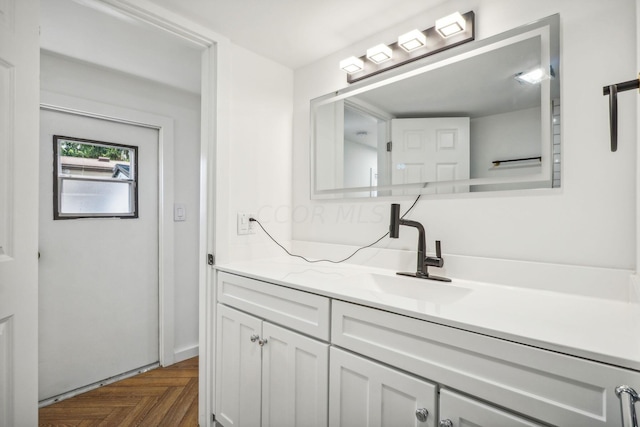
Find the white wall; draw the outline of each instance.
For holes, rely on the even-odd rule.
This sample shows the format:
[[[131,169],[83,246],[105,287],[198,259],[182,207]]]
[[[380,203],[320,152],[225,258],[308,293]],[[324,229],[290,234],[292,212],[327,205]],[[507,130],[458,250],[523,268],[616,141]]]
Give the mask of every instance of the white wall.
[[[470,169],[472,178],[499,177],[522,174],[522,170],[511,168],[499,169],[493,168],[493,160],[541,156],[540,138],[541,137],[540,122],[541,111],[539,107],[494,115],[474,118],[470,120],[471,146],[471,158]],[[535,170],[530,170],[529,173],[535,173]]]
[[[366,187],[371,185],[370,178],[371,169],[377,174],[378,156],[377,149],[368,145],[348,140],[344,141],[344,187]]]
[[[260,229],[255,234],[238,236],[236,218],[239,212],[255,214],[270,234],[287,245],[291,238],[292,134],[293,71],[285,67],[236,45],[231,45],[231,76],[230,135],[228,161],[222,160],[218,162],[227,185],[222,191],[227,191],[226,206],[218,206],[218,210],[225,210],[229,219],[227,228],[217,230],[218,238],[228,242],[228,251],[218,254],[218,262],[226,262],[281,255],[281,249],[271,242]],[[303,164],[293,164],[293,173],[308,166],[306,160]]]
[[[191,93],[122,73],[76,61],[61,56],[43,53],[41,57],[41,90],[48,91],[174,118],[174,197],[176,202],[185,204],[187,211],[187,221],[174,223],[175,284],[174,288],[175,302],[175,350],[179,360],[182,352],[189,358],[198,347],[198,248],[200,133],[200,97]]]
[[[397,25],[374,38],[369,38],[295,72],[293,147],[293,202],[297,210],[306,214],[293,217],[293,236],[295,240],[357,245],[368,244],[387,231],[389,203],[401,201],[405,210],[413,200],[397,199],[333,201],[310,201],[308,156],[309,100],[347,86],[345,76],[338,68],[339,60],[352,55],[360,56],[371,45],[382,42],[389,43],[401,34],[415,27],[424,28],[434,25],[435,19],[457,10],[475,10],[478,38],[482,39],[558,12],[561,19],[563,164],[562,189],[515,194],[487,193],[462,197],[436,197],[420,201],[409,217],[425,224],[431,251],[435,239],[442,239],[444,254],[451,254],[635,270],[636,126],[636,101],[634,95],[622,94],[619,98],[619,149],[617,153],[609,153],[607,99],[602,94],[602,86],[632,79],[636,76],[636,25],[635,0],[587,1],[561,0],[460,0],[446,2],[434,9],[406,19],[406,25]],[[385,240],[381,245],[414,251],[416,237],[414,232],[404,231],[398,241]]]
[[[503,163],[497,167],[492,163],[496,160],[535,157],[541,155],[541,132],[540,125],[541,109],[539,107],[488,116],[474,118],[470,120],[471,148],[470,177],[475,178],[495,177],[500,178],[519,175],[540,173],[541,162]],[[473,186],[471,191],[485,191],[525,189],[550,187],[551,183],[544,181],[540,182],[505,184],[493,184]]]

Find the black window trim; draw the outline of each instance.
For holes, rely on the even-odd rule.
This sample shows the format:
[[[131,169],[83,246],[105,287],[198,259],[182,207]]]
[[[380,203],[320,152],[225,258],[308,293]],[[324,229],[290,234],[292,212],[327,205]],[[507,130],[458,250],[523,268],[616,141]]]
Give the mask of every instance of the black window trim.
[[[128,219],[137,219],[139,215],[138,188],[138,147],[119,143],[108,142],[58,135],[53,135],[53,216],[54,220],[111,218]],[[59,185],[61,178],[58,174],[58,158],[58,140],[65,140],[111,147],[119,147],[131,150],[134,154],[133,170],[134,178],[132,181],[133,189],[133,213],[127,214],[60,214],[60,200]],[[75,179],[87,181],[96,180],[89,178],[64,178],[67,179]],[[100,181],[106,181],[102,179],[97,179]]]

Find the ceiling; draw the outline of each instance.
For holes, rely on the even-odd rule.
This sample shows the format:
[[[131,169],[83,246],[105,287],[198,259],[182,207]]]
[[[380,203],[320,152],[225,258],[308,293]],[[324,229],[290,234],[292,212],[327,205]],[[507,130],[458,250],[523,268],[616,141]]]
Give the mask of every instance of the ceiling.
[[[429,117],[464,117],[477,118],[537,107],[541,106],[541,93],[539,85],[519,83],[513,76],[540,67],[541,37],[532,37],[478,54],[471,53],[459,55],[460,60],[439,68],[358,94],[354,97],[396,118]]]
[[[158,5],[208,28],[228,38],[234,43],[292,69],[304,66],[385,30],[441,3],[446,0],[319,0],[148,0]],[[200,92],[200,48],[151,25],[143,23],[119,12],[100,0],[41,0],[41,46],[44,50],[173,86],[194,93]]]
[[[445,2],[445,0],[226,0],[150,0],[156,4],[190,19],[228,38],[236,44],[293,69],[306,65],[404,21],[419,13]]]
[[[96,0],[41,0],[40,37],[41,48],[50,52],[158,82],[194,93],[199,95],[201,84],[200,78],[201,48],[167,32],[118,12]]]

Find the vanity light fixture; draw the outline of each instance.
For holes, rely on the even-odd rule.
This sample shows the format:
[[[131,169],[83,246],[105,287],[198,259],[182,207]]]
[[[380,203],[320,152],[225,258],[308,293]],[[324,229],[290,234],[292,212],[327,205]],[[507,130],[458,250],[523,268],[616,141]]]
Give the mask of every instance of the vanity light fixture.
[[[340,61],[340,68],[346,72],[350,74],[358,72],[364,70],[364,64],[362,60],[354,56],[350,57]]]
[[[367,50],[366,57],[368,59],[376,64],[379,64],[389,60],[392,58],[392,51],[390,47],[384,44],[379,44]]]
[[[475,40],[475,15],[473,11],[462,14],[457,12],[436,21],[436,25],[423,31],[413,30],[400,36],[396,42],[388,45],[380,44],[368,49],[365,55],[359,58],[351,57],[340,62],[340,68],[347,72],[347,82],[352,83],[388,70],[426,57],[471,41]]]
[[[466,22],[462,15],[458,11],[452,14],[442,18],[436,20],[436,30],[441,36],[446,38],[464,31],[465,30]]]
[[[426,37],[423,32],[416,29],[413,30],[398,37],[398,45],[407,52],[410,52],[420,48],[426,45]]]

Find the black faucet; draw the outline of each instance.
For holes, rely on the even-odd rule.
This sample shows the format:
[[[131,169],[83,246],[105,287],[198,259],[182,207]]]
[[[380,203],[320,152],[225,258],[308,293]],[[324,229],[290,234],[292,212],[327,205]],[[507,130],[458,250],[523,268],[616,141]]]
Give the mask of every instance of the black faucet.
[[[441,248],[440,241],[436,241],[436,257],[429,257],[425,256],[426,252],[426,245],[425,230],[421,223],[415,221],[407,220],[400,218],[400,204],[391,204],[391,213],[389,233],[391,238],[399,238],[399,233],[400,225],[409,226],[417,228],[418,232],[417,265],[417,269],[415,273],[405,272],[397,272],[398,275],[441,281],[446,282],[452,282],[449,278],[431,275],[428,272],[428,266],[439,267],[443,267],[444,261],[441,255]]]

